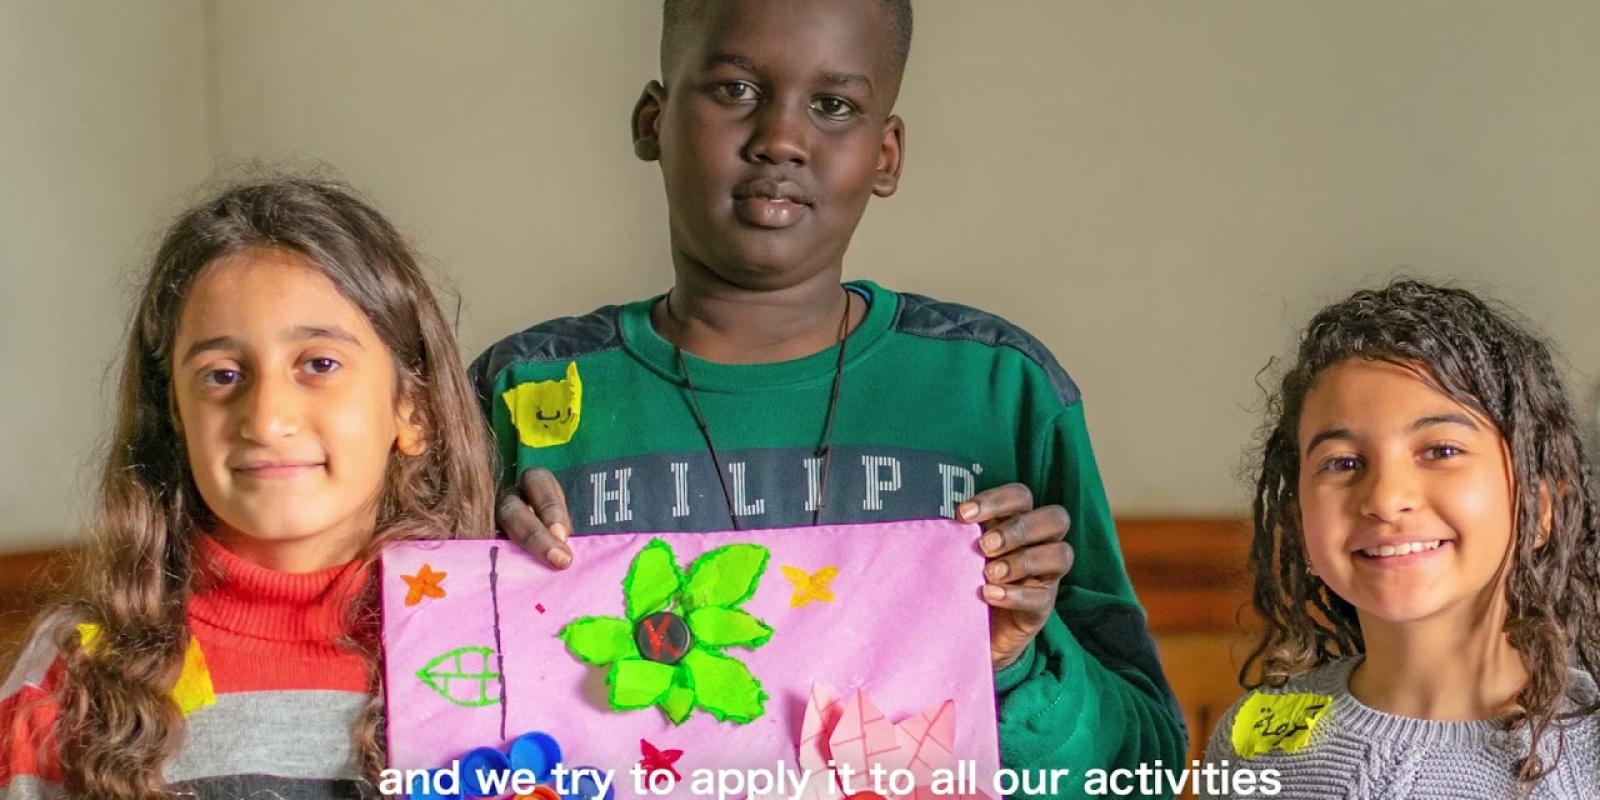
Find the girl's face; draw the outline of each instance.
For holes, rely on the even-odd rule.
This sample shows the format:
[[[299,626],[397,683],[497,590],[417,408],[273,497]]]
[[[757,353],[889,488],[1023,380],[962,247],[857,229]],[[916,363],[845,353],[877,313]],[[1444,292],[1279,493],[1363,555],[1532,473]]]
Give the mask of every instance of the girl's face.
[[[1460,609],[1476,615],[1504,586],[1496,576],[1512,542],[1514,482],[1504,439],[1487,419],[1433,389],[1407,369],[1389,363],[1350,358],[1318,375],[1306,396],[1297,434],[1301,449],[1298,494],[1306,547],[1314,572],[1336,593],[1368,617],[1394,623],[1425,620]]]
[[[412,403],[398,397],[394,360],[363,313],[335,289],[331,281],[297,255],[271,250],[255,250],[217,261],[200,272],[184,304],[174,343],[173,390],[190,466],[202,497],[219,522],[218,538],[238,555],[276,569],[303,573],[347,562],[372,535],[391,450],[420,454],[424,441],[421,429],[412,422]]]

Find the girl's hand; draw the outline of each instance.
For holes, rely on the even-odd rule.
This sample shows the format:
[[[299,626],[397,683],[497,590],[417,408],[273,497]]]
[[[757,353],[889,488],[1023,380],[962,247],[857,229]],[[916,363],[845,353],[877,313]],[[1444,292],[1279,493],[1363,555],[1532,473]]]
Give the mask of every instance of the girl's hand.
[[[1053,505],[1035,509],[1031,492],[1025,485],[1014,483],[984,491],[958,507],[957,516],[964,522],[982,523],[985,531],[978,544],[988,560],[985,569],[984,600],[990,605],[991,657],[996,671],[1016,661],[1054,611],[1060,580],[1069,572],[1075,555],[1064,539],[1071,521],[1064,507]]]
[[[516,492],[509,492],[501,496],[496,507],[496,524],[507,537],[532,555],[556,569],[565,569],[572,564],[572,554],[566,543],[572,528],[562,487],[549,470],[535,466],[521,473]]]

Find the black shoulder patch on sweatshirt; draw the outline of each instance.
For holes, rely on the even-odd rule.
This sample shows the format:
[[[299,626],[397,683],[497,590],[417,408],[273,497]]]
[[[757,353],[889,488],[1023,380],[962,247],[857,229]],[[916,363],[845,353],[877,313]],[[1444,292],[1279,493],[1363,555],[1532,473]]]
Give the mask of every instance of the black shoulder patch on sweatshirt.
[[[622,346],[620,319],[621,306],[611,304],[580,317],[563,317],[540,323],[503,339],[479,355],[469,367],[469,375],[480,398],[487,397],[492,390],[495,377],[514,363],[570,360],[617,348]]]
[[[948,340],[972,341],[992,347],[1009,347],[1020,352],[1046,372],[1058,397],[1064,405],[1073,405],[1082,398],[1078,387],[1045,346],[1030,334],[999,316],[963,305],[938,301],[918,294],[900,293],[900,305],[892,326],[896,331],[911,335]]]

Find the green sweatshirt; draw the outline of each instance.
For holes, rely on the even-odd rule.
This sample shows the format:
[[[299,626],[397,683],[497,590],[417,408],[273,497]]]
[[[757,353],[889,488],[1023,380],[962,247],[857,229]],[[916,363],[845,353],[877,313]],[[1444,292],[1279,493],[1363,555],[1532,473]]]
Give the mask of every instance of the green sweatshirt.
[[[1014,769],[1071,769],[1076,787],[1088,769],[1133,768],[1142,763],[1182,768],[1187,735],[1123,564],[1087,431],[1079,390],[1041,343],[1003,319],[963,306],[893,292],[863,280],[846,287],[870,304],[865,319],[848,338],[829,464],[817,456],[837,363],[837,347],[792,362],[727,366],[684,355],[681,369],[672,347],[650,325],[651,299],[543,323],[499,342],[479,357],[470,369],[496,438],[503,487],[524,469],[540,465],[553,471],[564,488],[576,531],[710,531],[731,529],[730,510],[745,529],[809,525],[821,496],[821,523],[834,524],[953,516],[956,505],[979,491],[1016,481],[1032,488],[1037,505],[1060,504],[1069,511],[1075,563],[1061,586],[1055,616],[1018,661],[996,672],[1002,763]],[[691,406],[682,372],[686,371],[724,471],[721,483]]]

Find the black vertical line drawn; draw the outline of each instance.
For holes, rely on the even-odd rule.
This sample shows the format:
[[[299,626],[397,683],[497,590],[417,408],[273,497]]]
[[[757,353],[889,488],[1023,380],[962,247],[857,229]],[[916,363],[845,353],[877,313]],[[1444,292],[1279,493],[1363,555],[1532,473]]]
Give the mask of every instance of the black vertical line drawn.
[[[489,584],[493,614],[493,625],[497,666],[497,675],[500,691],[500,721],[499,732],[502,743],[507,737],[506,729],[508,700],[506,685],[497,588],[497,559],[499,546],[492,546],[489,552],[490,562]]]

